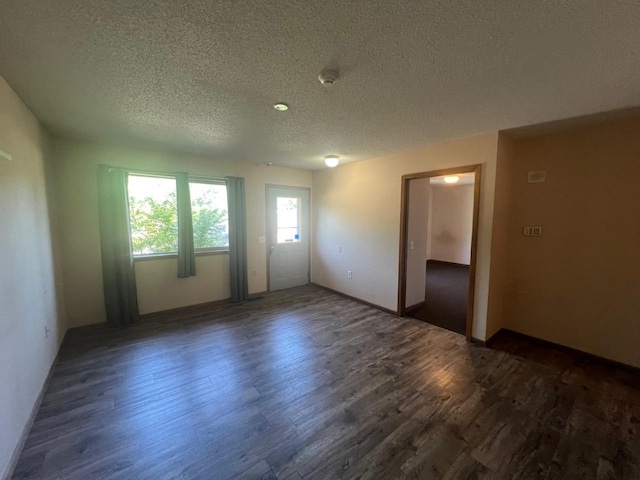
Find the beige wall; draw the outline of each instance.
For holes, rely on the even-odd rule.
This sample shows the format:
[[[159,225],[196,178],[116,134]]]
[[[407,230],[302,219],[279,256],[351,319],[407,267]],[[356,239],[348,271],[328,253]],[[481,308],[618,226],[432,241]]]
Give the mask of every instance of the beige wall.
[[[140,313],[144,314],[229,298],[230,297],[228,253],[212,255],[196,255],[196,276],[187,278],[177,278],[177,258],[135,260],[136,279]]]
[[[473,220],[473,214],[474,192],[473,185],[432,185],[431,226],[429,233],[429,259],[468,265],[470,264],[470,260]]]
[[[496,160],[498,134],[495,132],[345,165],[336,168],[314,172],[313,182],[314,207],[313,218],[312,277],[314,282],[395,311],[397,306],[401,176],[406,174],[474,164],[483,164],[479,226],[478,251],[473,336],[480,339],[485,337],[490,267]],[[346,270],[353,270],[353,279],[347,279]]]
[[[427,237],[426,258],[430,259],[432,255],[432,244],[430,232],[432,231],[433,225],[433,189],[429,188],[427,219]],[[431,178],[430,181],[431,184]]]
[[[98,164],[118,165],[126,168],[173,172],[182,171],[205,176],[240,176],[245,178],[247,215],[249,292],[254,293],[266,290],[266,244],[258,244],[258,236],[265,235],[265,183],[307,187],[311,186],[311,171],[300,170],[213,159],[206,157],[106,145],[62,138],[52,141],[56,165],[56,197],[60,208],[61,240],[63,253],[66,310],[70,327],[105,321],[97,213],[96,168]],[[141,312],[145,313],[221,299],[228,297],[228,260],[226,255],[196,257],[198,275],[193,279],[175,279],[175,260],[147,260],[135,263]]]
[[[411,180],[409,184],[409,191],[407,237],[408,246],[407,257],[407,263],[405,307],[410,307],[425,301],[426,284],[425,271],[427,255],[427,230],[429,206],[429,201],[431,190],[429,178]]]
[[[508,281],[506,285],[504,324],[514,330],[632,365],[640,367],[640,167],[640,119],[636,118],[569,130],[515,141],[510,187],[508,242]],[[547,170],[546,183],[527,184],[527,171]],[[543,226],[543,236],[539,238],[522,237],[522,226]]]
[[[506,326],[505,307],[505,296],[508,280],[508,255],[511,227],[509,223],[509,214],[511,197],[511,179],[514,156],[513,142],[502,132],[499,136],[497,159],[496,184],[493,230],[491,250],[492,254],[489,297],[488,304],[487,339],[490,338],[502,328]]]
[[[0,156],[0,285],[0,478],[4,478],[8,467],[65,333],[62,305],[58,304],[57,293],[60,287],[54,273],[54,245],[47,201],[47,178],[46,139],[37,120],[0,76],[0,149],[12,155],[12,161]],[[48,339],[44,329],[49,328]]]

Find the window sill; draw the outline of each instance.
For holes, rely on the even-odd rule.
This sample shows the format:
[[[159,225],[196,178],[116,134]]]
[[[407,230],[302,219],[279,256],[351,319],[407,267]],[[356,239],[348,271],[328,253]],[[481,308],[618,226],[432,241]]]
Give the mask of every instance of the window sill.
[[[177,259],[177,253],[169,253],[165,254],[158,254],[140,255],[134,256],[134,262],[142,261],[157,260],[173,259]],[[219,255],[224,255],[229,253],[229,250],[214,250],[212,251],[205,251],[195,252],[196,257],[204,256]]]
[[[177,253],[167,253],[165,254],[158,254],[138,255],[134,255],[134,262],[140,261],[157,260],[169,259],[173,258],[177,258]]]
[[[228,250],[221,250],[201,251],[196,251],[195,254],[196,257],[201,256],[219,255],[224,254],[228,254],[230,250],[226,249]]]

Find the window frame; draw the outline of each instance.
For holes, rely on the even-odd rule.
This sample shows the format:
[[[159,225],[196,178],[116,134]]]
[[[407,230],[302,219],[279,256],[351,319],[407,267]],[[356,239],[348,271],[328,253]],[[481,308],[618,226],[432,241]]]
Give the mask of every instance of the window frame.
[[[206,184],[215,185],[221,185],[225,186],[225,189],[228,189],[228,184],[226,179],[215,178],[213,177],[207,177],[193,176],[189,175],[189,184],[194,183]],[[229,245],[221,247],[194,248],[195,255],[207,255],[224,254],[229,252]],[[228,225],[228,202],[227,200],[227,227]]]
[[[176,184],[176,195],[177,193],[177,176],[174,174],[167,174],[137,171],[127,171],[127,200],[129,223],[129,233],[130,241],[132,241],[131,236],[131,220],[130,216],[131,214],[129,184],[128,177],[132,176],[143,177],[156,178],[173,179]],[[178,257],[178,251],[152,253],[146,254],[135,254],[132,247],[132,256],[134,260],[156,259]],[[176,206],[176,217],[177,215],[177,204]]]
[[[178,252],[166,252],[143,254],[137,254],[132,251],[132,255],[134,262],[139,261],[165,259],[178,258]],[[128,176],[146,177],[172,179],[176,182],[176,194],[177,192],[177,175],[171,173],[149,172],[135,170],[131,170],[126,172]],[[226,179],[218,177],[195,176],[189,175],[189,184],[193,183],[197,183],[217,185],[224,185],[228,190],[228,183]],[[194,248],[194,252],[195,256],[204,256],[225,254],[229,254],[229,245],[222,247]],[[128,217],[131,213],[129,202],[130,195],[128,181],[127,179],[127,195]],[[131,220],[129,217],[129,236],[131,241]],[[228,201],[227,203],[227,213],[228,211]]]

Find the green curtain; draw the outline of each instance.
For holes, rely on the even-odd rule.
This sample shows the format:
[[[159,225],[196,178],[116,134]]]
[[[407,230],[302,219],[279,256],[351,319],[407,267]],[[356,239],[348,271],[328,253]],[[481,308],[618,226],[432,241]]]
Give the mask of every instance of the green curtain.
[[[244,182],[244,178],[236,177],[227,177],[228,212],[229,230],[229,258],[230,280],[231,302],[240,302],[246,300],[248,296],[247,255],[246,220],[245,191]]]
[[[178,270],[177,274],[178,278],[184,278],[196,275],[195,255],[191,204],[189,184],[189,178],[187,173],[181,172],[177,174],[176,182],[177,190],[178,239]]]
[[[129,226],[129,211],[127,185],[128,174],[123,169],[100,165],[98,171],[99,221],[104,291],[105,303],[108,325],[115,327],[119,326],[124,327],[135,323],[139,318],[135,274]]]

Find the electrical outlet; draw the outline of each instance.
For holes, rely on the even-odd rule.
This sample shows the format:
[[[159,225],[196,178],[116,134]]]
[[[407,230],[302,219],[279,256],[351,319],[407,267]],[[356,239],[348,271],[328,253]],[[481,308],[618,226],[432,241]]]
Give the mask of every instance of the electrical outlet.
[[[348,271],[347,272],[347,277],[348,279],[352,279],[352,271],[350,270]]]

